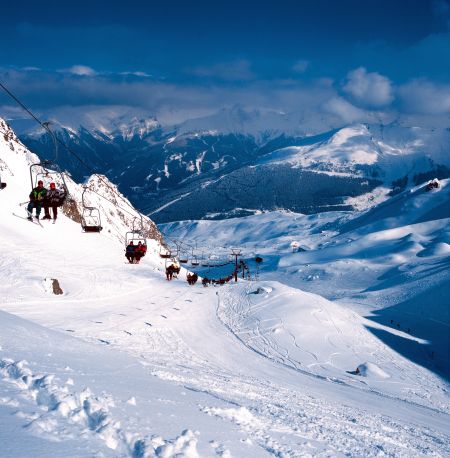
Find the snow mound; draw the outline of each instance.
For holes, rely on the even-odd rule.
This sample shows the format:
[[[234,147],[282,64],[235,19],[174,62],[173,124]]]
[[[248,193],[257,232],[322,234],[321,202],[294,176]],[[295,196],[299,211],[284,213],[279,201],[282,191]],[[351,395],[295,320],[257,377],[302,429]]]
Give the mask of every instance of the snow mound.
[[[358,364],[359,375],[366,377],[378,379],[385,379],[390,378],[390,375],[388,374],[376,364],[368,362],[366,362],[359,365]]]
[[[274,289],[268,286],[261,286],[263,287],[259,287],[252,293],[257,294],[268,294],[272,292],[273,290]]]
[[[417,253],[417,256],[422,257],[442,256],[449,255],[450,253],[450,246],[449,244],[444,242],[440,242],[430,246],[421,251]]]

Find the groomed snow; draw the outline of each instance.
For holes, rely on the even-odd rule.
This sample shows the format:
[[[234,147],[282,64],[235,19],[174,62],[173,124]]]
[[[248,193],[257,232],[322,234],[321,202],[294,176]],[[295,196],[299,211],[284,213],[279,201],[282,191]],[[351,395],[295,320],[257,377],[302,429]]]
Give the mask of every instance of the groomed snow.
[[[55,225],[43,220],[43,228],[11,214],[28,195],[27,161],[18,153],[3,147],[0,157],[14,172],[0,196],[0,331],[0,442],[6,457],[80,456],[184,457],[211,456],[233,457],[362,456],[443,456],[450,455],[448,383],[439,365],[449,363],[442,351],[446,340],[429,342],[419,327],[420,293],[448,293],[447,219],[431,219],[422,211],[421,221],[402,219],[397,227],[378,214],[370,218],[370,225],[355,222],[347,232],[338,232],[351,215],[338,213],[315,216],[274,213],[236,220],[172,224],[163,229],[174,238],[184,238],[208,247],[242,245],[249,257],[257,252],[264,258],[259,281],[241,281],[222,287],[187,286],[184,273],[167,283],[157,241],[150,242],[147,256],[137,266],[126,263],[122,244],[112,233],[86,234],[72,221],[62,215]],[[418,302],[411,317],[396,311],[377,321],[375,314],[403,304],[401,297]],[[428,337],[433,329],[448,330],[448,322],[440,317],[438,327],[431,326],[434,321],[421,317]],[[45,278],[57,278],[64,293],[57,296],[50,293]],[[308,251],[292,253],[291,243],[295,240]],[[425,356],[421,359],[407,353],[411,345]],[[448,193],[449,186],[444,182],[439,195]]]

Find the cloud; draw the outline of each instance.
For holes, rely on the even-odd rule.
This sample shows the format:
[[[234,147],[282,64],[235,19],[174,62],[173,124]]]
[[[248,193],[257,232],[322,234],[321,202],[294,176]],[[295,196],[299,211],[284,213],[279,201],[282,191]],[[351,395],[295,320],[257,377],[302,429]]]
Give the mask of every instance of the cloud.
[[[392,82],[387,77],[375,72],[368,72],[364,67],[360,67],[349,72],[347,76],[347,81],[342,90],[349,95],[354,101],[362,106],[376,108],[388,105],[394,100]]]
[[[25,66],[27,67],[22,67],[22,70],[27,71],[41,71],[41,68],[34,66]]]
[[[353,70],[347,83],[347,90],[343,92],[338,84],[329,78],[307,79],[302,78],[236,81],[228,81],[198,78],[179,80],[157,79],[135,71],[125,71],[117,73],[96,73],[89,76],[66,72],[0,68],[0,80],[33,110],[47,118],[59,117],[63,111],[65,119],[76,118],[76,113],[94,113],[106,109],[140,113],[139,116],[154,116],[165,125],[211,114],[224,107],[238,105],[248,109],[265,109],[279,111],[289,114],[302,114],[299,118],[312,125],[327,128],[336,127],[355,122],[388,122],[396,117],[421,118],[421,124],[426,118],[436,123],[438,118],[447,125],[450,111],[450,85],[424,80],[413,80],[395,89],[397,97],[394,104],[374,107],[374,100],[369,98],[366,93],[370,88],[377,93],[376,103],[380,104],[380,91],[375,91],[380,85],[384,86],[387,79],[381,75],[369,73],[364,69]],[[11,100],[0,92],[0,116],[7,114],[14,118],[18,117]],[[348,85],[361,79],[365,81],[364,90],[359,92],[353,86],[350,94]],[[392,88],[387,95],[385,90],[384,102],[392,99]]]
[[[359,109],[344,99],[340,97],[333,97],[324,104],[323,105],[323,109],[329,113],[340,117],[343,121],[347,123],[351,123],[357,121],[361,121],[366,118],[366,114],[364,110]]]
[[[255,73],[251,70],[251,66],[250,62],[244,59],[239,59],[233,61],[217,63],[211,66],[201,66],[188,70],[189,73],[198,77],[219,79],[225,81],[248,81],[253,79],[256,77]]]
[[[151,75],[145,72],[141,71],[128,71],[124,72],[120,72],[120,75],[142,77],[142,78],[146,78],[151,77]]]
[[[297,73],[304,73],[307,69],[309,65],[309,61],[305,60],[299,60],[293,65],[292,69]]]
[[[81,76],[93,76],[98,75],[96,71],[90,67],[83,65],[74,65],[69,68],[61,70],[61,72],[69,73],[74,75]]]
[[[77,74],[45,71],[24,71],[20,69],[0,69],[0,78],[7,86],[33,109],[51,114],[61,107],[79,107],[124,106],[145,110],[151,115],[158,116],[163,115],[165,119],[175,118],[179,121],[214,112],[223,107],[237,104],[249,108],[265,108],[289,112],[301,110],[315,110],[324,102],[336,95],[336,91],[329,80],[301,81],[297,79],[272,80],[230,81],[226,82],[200,79],[177,81],[164,80],[147,77],[138,77],[127,72],[120,73],[98,74],[88,77],[81,77]],[[12,103],[0,93],[0,106]]]
[[[398,91],[404,110],[411,113],[435,115],[441,115],[450,114],[450,84],[437,84],[427,80],[419,79],[410,82],[400,87]]]

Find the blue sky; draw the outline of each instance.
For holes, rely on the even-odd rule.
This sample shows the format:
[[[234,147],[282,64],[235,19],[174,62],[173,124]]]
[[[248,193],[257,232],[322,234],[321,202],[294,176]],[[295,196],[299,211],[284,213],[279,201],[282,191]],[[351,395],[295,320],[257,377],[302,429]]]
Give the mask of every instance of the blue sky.
[[[450,110],[450,0],[429,0],[387,1],[383,0],[239,1],[174,1],[168,2],[139,1],[19,2],[4,2],[0,19],[0,78],[35,108],[48,110],[63,107],[125,105],[158,112],[162,105],[176,109],[205,111],[220,107],[228,102],[290,110],[295,108],[289,100],[301,105],[308,93],[317,95],[317,108],[327,98],[337,97],[361,110],[394,110],[443,115]],[[0,105],[6,106],[9,102],[2,96]]]

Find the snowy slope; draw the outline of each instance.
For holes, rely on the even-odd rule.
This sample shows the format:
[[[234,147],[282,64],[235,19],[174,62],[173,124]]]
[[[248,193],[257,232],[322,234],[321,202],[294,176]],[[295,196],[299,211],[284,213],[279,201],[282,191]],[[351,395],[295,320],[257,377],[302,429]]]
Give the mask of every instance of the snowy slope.
[[[450,453],[448,383],[429,368],[419,366],[369,330],[369,321],[353,306],[298,289],[294,281],[284,281],[295,261],[284,268],[279,257],[290,249],[290,242],[310,224],[310,249],[328,239],[324,224],[343,215],[312,216],[286,215],[294,220],[281,226],[273,215],[262,214],[266,230],[255,231],[256,219],[228,222],[228,233],[220,234],[220,227],[194,237],[188,236],[191,242],[210,235],[227,245],[253,241],[263,251],[265,281],[232,283],[223,288],[188,286],[183,275],[169,284],[163,276],[164,262],[158,255],[158,241],[151,241],[149,251],[139,266],[126,264],[121,243],[112,233],[83,234],[78,224],[63,215],[57,224],[40,227],[11,215],[26,188],[22,184],[28,172],[27,151],[2,150],[2,157],[14,173],[0,196],[0,391],[0,443],[9,456],[95,456],[170,457],[225,456],[248,457],[279,456],[395,456],[446,455]],[[57,278],[64,293],[56,296],[49,291],[46,278]],[[413,334],[408,338],[421,348],[425,340]],[[383,332],[391,331],[386,323],[370,324]],[[110,226],[124,224],[116,213]],[[363,285],[369,278],[361,276],[353,280]],[[298,232],[290,234],[287,228],[298,224]],[[178,236],[175,226],[169,231],[173,239]],[[360,366],[361,376],[350,373]],[[399,337],[405,334],[403,330],[394,330]]]
[[[264,258],[260,274],[260,279],[276,279],[287,285],[313,292],[344,305],[369,320],[361,324],[373,334],[409,359],[446,378],[450,375],[449,335],[450,319],[449,313],[450,277],[448,269],[450,249],[449,227],[450,189],[448,180],[443,180],[439,190],[426,192],[423,185],[395,196],[360,216],[347,213],[332,213],[308,216],[282,212],[267,213],[237,220],[185,222],[162,225],[163,232],[183,240],[195,239],[203,252],[230,251],[230,246],[241,246],[255,276],[256,264],[251,260],[258,254]],[[314,343],[300,341],[300,346],[313,353]],[[353,336],[358,333],[354,330],[343,334]],[[349,314],[349,320],[357,319]]]
[[[133,450],[147,449],[148,456],[201,456],[269,456],[274,455],[299,456],[307,450],[311,453],[376,455],[380,446],[388,453],[402,454],[405,447],[415,453],[444,452],[447,446],[445,406],[440,395],[424,408],[412,401],[400,401],[376,386],[387,384],[375,374],[362,381],[337,367],[354,370],[356,364],[365,363],[375,342],[362,335],[365,347],[350,358],[345,344],[337,343],[344,352],[329,368],[314,370],[306,366],[314,356],[292,345],[291,332],[300,337],[305,331],[288,325],[301,299],[307,315],[314,311],[318,319],[315,333],[333,331],[321,311],[324,304],[336,320],[339,331],[327,337],[338,336],[349,327],[340,318],[343,312],[323,299],[306,295],[278,284],[273,285],[282,296],[266,308],[266,315],[281,301],[287,309],[280,307],[277,316],[264,315],[254,324],[245,303],[251,291],[245,286],[219,291],[219,309],[215,289],[198,287],[190,288],[181,280],[168,287],[156,259],[150,255],[140,267],[123,264],[121,249],[113,240],[84,238],[65,228],[64,233],[54,231],[36,240],[36,233],[11,231],[6,240],[12,244],[23,243],[19,250],[2,241],[2,249],[6,256],[1,263],[1,275],[7,274],[1,291],[2,309],[43,325],[45,329],[2,315],[1,360],[1,398],[5,408],[1,421],[9,426],[2,430],[13,456],[19,456],[24,443],[39,449],[41,456],[51,453],[83,456],[86,451],[142,457]],[[57,277],[65,293],[62,297],[49,295],[44,289],[43,276]],[[43,250],[50,242],[50,238],[65,245],[69,239],[78,242],[65,250],[63,259],[56,251]],[[325,364],[330,347],[320,341],[315,354],[320,364]],[[388,383],[398,387],[398,375],[387,361],[380,369],[389,373]],[[2,236],[12,222],[2,217]],[[100,257],[85,256],[95,250],[102,252]],[[61,444],[47,443],[50,438],[58,437]],[[37,253],[38,259],[26,258],[28,252]],[[379,431],[375,438],[367,434],[367,430]],[[390,350],[381,348],[378,353],[387,356]],[[321,372],[328,375],[319,377],[308,375]],[[24,260],[18,269],[14,259]],[[20,382],[23,375],[28,375],[27,383]],[[394,440],[401,433],[401,446]]]
[[[2,180],[7,183],[7,187],[3,191],[8,198],[6,204],[11,212],[26,216],[25,207],[20,208],[18,203],[26,201],[31,188],[30,171],[30,165],[40,163],[39,158],[24,147],[11,128],[0,117],[0,169]],[[85,205],[99,208],[101,223],[105,233],[124,242],[125,233],[133,228],[133,221],[136,228],[141,228],[141,215],[107,178],[102,175],[91,175],[84,184],[87,188],[85,195]],[[64,173],[64,178],[72,201],[75,203],[76,209],[69,205],[63,208],[63,212],[70,213],[75,222],[80,222],[80,218],[83,213],[82,196],[84,187],[74,182],[68,175]],[[36,183],[36,174],[40,174],[38,178],[44,180],[44,185],[48,190],[50,182],[54,181],[58,187],[62,187],[62,176],[57,173],[46,174],[41,167],[33,167],[33,182]],[[148,237],[162,242],[161,235],[152,221],[148,217],[143,217],[144,232]],[[88,224],[96,224],[96,220],[90,219]]]

